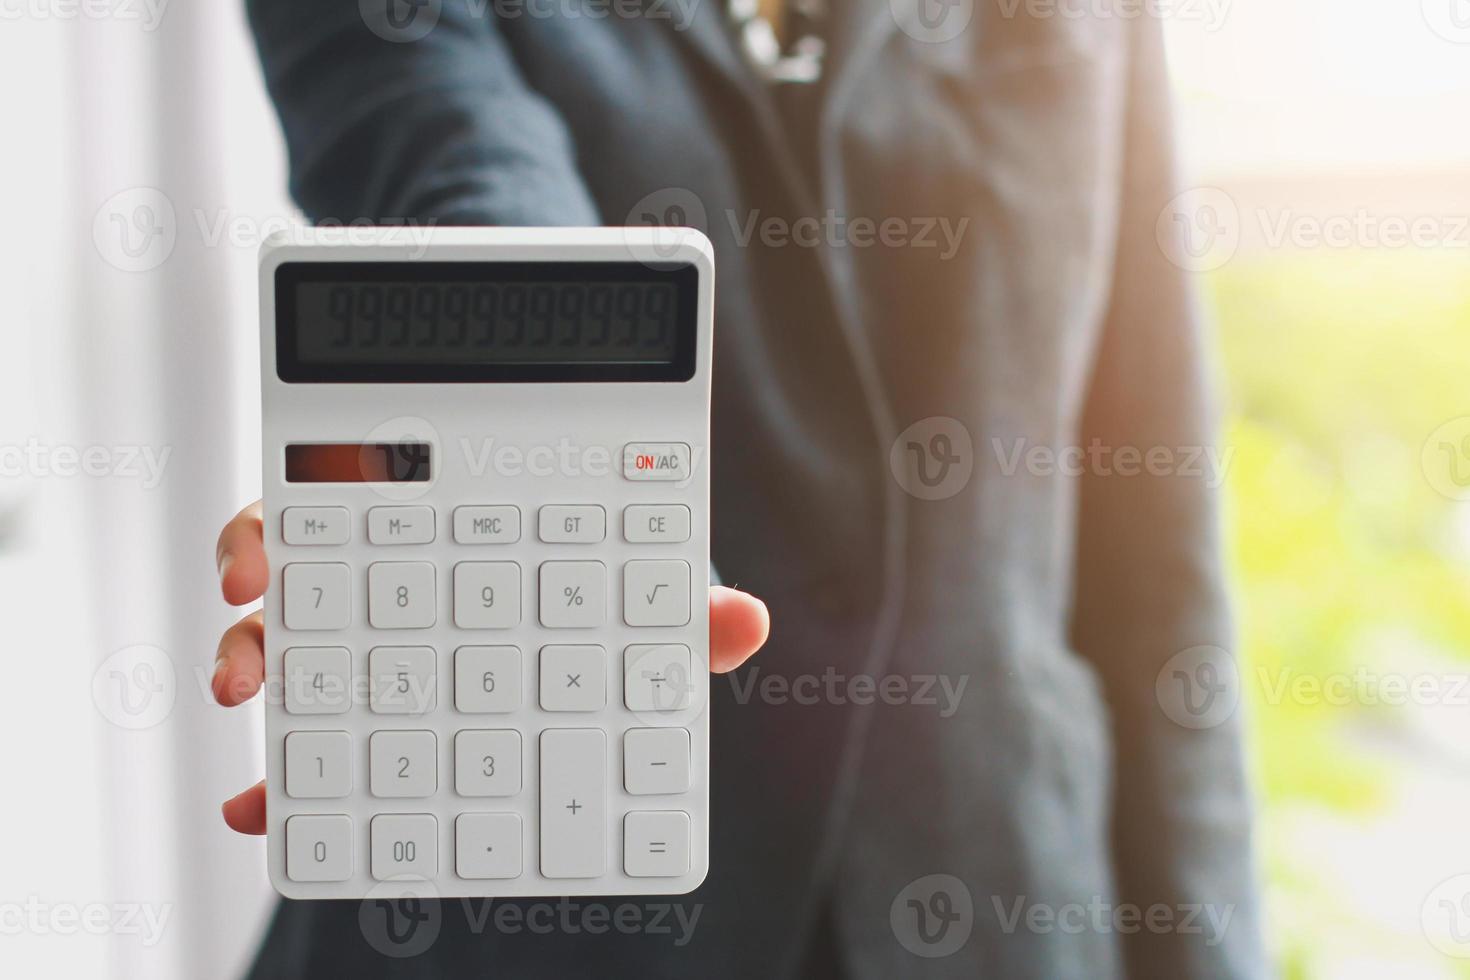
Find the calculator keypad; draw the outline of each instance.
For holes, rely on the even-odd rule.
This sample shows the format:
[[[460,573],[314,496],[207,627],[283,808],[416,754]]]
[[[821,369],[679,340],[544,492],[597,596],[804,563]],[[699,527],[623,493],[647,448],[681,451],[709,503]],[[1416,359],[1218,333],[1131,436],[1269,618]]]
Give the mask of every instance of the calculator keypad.
[[[547,543],[574,543],[585,544],[602,542],[606,536],[606,511],[600,506],[547,505],[540,508],[538,514],[540,540]]]
[[[522,823],[519,815],[508,813],[466,813],[458,816],[455,823],[456,871],[460,877],[468,879],[507,879],[519,877],[522,872]]]
[[[606,703],[606,658],[604,647],[592,645],[547,645],[540,650],[539,699],[541,708],[546,711],[561,712],[583,712],[600,710]]]
[[[630,505],[624,509],[624,536],[629,543],[683,543],[689,540],[691,532],[691,513],[689,507],[682,505]]]
[[[350,537],[350,520],[348,508],[331,506],[327,507],[289,507],[283,511],[281,524],[283,539],[289,545],[339,545],[347,543]]]
[[[455,541],[460,544],[510,544],[518,542],[521,534],[519,508],[507,505],[490,506],[461,506],[454,509],[453,522]]]
[[[642,560],[628,562],[624,567],[624,620],[629,626],[672,627],[688,625],[691,617],[690,594],[690,565],[682,560]]]
[[[455,672],[454,676],[455,704],[459,711],[469,713],[507,713],[517,710],[521,703],[521,655],[518,648],[511,646],[465,646],[457,649],[454,654]]]
[[[353,874],[353,830],[350,818],[344,815],[322,815],[304,814],[290,817],[286,822],[286,868],[288,877],[298,882],[331,882],[348,880]]]
[[[687,792],[690,780],[690,734],[684,728],[643,728],[627,730],[624,739],[624,785],[628,793],[636,795],[671,795]]]
[[[629,813],[625,818],[624,861],[626,874],[636,877],[671,877],[685,873],[689,868],[691,827],[688,814],[681,811],[640,811]]]
[[[433,710],[436,703],[436,655],[433,648],[426,646],[383,646],[373,648],[369,654],[370,703],[373,712],[380,714],[422,714]]]
[[[428,562],[377,562],[370,565],[368,573],[369,621],[375,629],[422,629],[432,627],[436,621],[436,587],[434,566]]]
[[[377,731],[370,738],[370,775],[372,795],[383,798],[422,798],[431,796],[437,791],[437,739],[432,731]]]
[[[435,537],[435,517],[432,508],[425,506],[382,506],[371,508],[368,512],[368,541],[375,545],[402,545],[431,543]]]
[[[467,731],[458,732],[455,738],[455,778],[456,790],[461,796],[474,797],[513,796],[520,792],[522,779],[521,773],[522,743],[521,734],[515,730]]]
[[[383,722],[365,739],[340,730],[290,730],[284,740],[284,787],[290,799],[333,801],[366,791],[385,806],[362,824],[343,814],[295,814],[285,820],[285,874],[297,882],[345,882],[356,874],[354,852],[365,855],[373,879],[433,878],[447,869],[463,880],[517,879],[532,869],[549,879],[594,879],[613,871],[644,879],[684,875],[692,862],[692,824],[677,800],[692,789],[693,739],[676,714],[693,706],[705,674],[686,643],[658,642],[658,630],[692,622],[691,565],[657,548],[690,541],[691,509],[683,504],[638,504],[611,511],[596,504],[558,503],[524,511],[534,518],[535,560],[512,561],[490,547],[521,542],[523,510],[498,504],[455,506],[444,533],[458,546],[487,546],[452,562],[420,560],[409,546],[434,544],[441,514],[427,505],[373,506],[358,514],[366,527],[355,532],[348,507],[288,507],[281,514],[282,538],[290,545],[341,545],[358,538],[388,551],[357,569],[342,561],[291,561],[282,568],[282,618],[287,629],[304,633],[282,657],[283,705],[290,716],[333,716],[364,709]],[[363,621],[376,631],[433,630],[446,609],[456,631],[483,631],[483,640],[444,648],[441,637],[385,632],[365,651],[310,640],[312,631],[346,630]],[[652,444],[625,464],[632,479],[672,480],[689,470],[687,446]],[[620,619],[650,640],[617,648],[577,641],[577,630],[596,630]],[[610,563],[583,556],[608,539],[610,519],[626,545],[649,546],[640,557]],[[517,631],[529,618],[567,641],[535,644],[494,642],[495,631]],[[636,714],[636,726],[614,732],[597,726],[609,706]],[[522,799],[533,780],[534,806],[519,813],[496,812],[496,805]],[[529,708],[546,713],[529,733],[514,726],[512,716]],[[622,609],[609,611],[609,575],[622,586]],[[610,811],[609,789],[620,785],[626,812]],[[359,752],[366,756],[365,786],[353,786]],[[453,730],[432,731],[448,717],[457,718]],[[642,807],[627,809],[629,796],[648,799]]]
[[[351,623],[351,571],[346,563],[291,563],[283,568],[283,617],[286,628],[292,630],[338,630],[346,628]]]
[[[606,735],[601,729],[555,729],[543,731],[540,738],[540,775],[541,871],[549,878],[589,878],[603,875],[606,862]]]
[[[692,455],[689,445],[682,443],[630,443],[625,448],[623,456],[623,472],[626,479],[637,481],[684,481],[689,479],[692,469]]]
[[[293,714],[338,714],[346,712],[351,705],[352,683],[351,653],[346,647],[292,647],[284,652],[283,697],[286,710]]]
[[[606,620],[606,567],[599,561],[547,561],[540,565],[540,621],[543,626],[554,628],[593,628],[603,625]]]
[[[290,733],[285,740],[286,762],[286,793],[293,798],[338,798],[347,796],[351,791],[351,741],[348,733],[341,731],[303,731]]]
[[[402,877],[429,879],[435,876],[438,864],[437,851],[438,834],[436,818],[429,814],[387,814],[374,817],[371,822],[371,864],[373,876],[381,881]]]
[[[510,629],[521,623],[521,568],[515,562],[460,562],[454,566],[454,618],[456,626],[465,629]]]
[[[687,646],[676,644],[641,644],[628,646],[625,652],[624,695],[626,707],[635,712],[663,712],[683,710],[689,706],[694,680],[691,671],[691,651]]]

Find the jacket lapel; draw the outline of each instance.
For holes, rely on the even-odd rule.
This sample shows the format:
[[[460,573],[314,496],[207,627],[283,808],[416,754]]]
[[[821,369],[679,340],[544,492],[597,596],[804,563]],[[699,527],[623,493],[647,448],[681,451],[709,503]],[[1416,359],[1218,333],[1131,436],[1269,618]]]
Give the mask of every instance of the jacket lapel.
[[[694,55],[728,91],[739,99],[750,113],[765,144],[763,149],[774,159],[788,184],[795,180],[804,185],[789,149],[789,142],[769,87],[746,62],[727,20],[726,0],[686,0],[692,7],[684,28],[678,32]],[[900,16],[911,17],[917,3],[963,6],[979,0],[833,0],[822,84],[824,103],[820,114],[823,142],[835,132],[850,105],[852,84],[898,29]],[[797,200],[808,206],[818,203],[808,191],[793,186]]]
[[[718,81],[736,94],[752,108],[758,111],[770,111],[772,107],[764,84],[749,67],[737,45],[732,31],[727,22],[726,0],[679,0],[692,6],[683,30],[675,28],[678,37],[684,39],[688,47]]]
[[[828,45],[824,68],[825,104],[823,117],[829,133],[849,108],[852,85],[899,27],[896,11],[916,3],[941,2],[946,0],[829,0],[832,4]]]

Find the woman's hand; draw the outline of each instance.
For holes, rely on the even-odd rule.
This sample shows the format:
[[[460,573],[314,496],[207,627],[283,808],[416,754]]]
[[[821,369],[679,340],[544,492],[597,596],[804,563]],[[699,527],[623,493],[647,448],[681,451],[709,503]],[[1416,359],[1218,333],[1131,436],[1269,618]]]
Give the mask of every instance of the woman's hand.
[[[765,605],[755,597],[726,587],[710,588],[710,660],[712,672],[723,673],[738,667],[761,647],[768,635],[769,619]],[[257,502],[242,510],[222,531],[217,548],[217,562],[224,598],[233,605],[244,605],[262,597],[269,583],[269,570],[262,538],[261,504]],[[263,622],[260,612],[245,617],[225,632],[220,642],[211,687],[217,702],[229,708],[252,698],[263,683]],[[264,782],[260,782],[222,804],[224,821],[238,833],[263,834],[266,828]]]

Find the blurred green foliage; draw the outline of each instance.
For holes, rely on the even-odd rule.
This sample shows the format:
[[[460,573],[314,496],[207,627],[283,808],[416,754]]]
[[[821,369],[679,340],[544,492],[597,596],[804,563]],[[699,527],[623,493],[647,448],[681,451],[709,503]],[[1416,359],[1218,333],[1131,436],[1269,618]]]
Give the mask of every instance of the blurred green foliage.
[[[1262,809],[1260,848],[1269,890],[1269,919],[1282,977],[1330,976],[1344,948],[1363,958],[1403,966],[1403,976],[1470,976],[1470,961],[1450,961],[1413,933],[1419,907],[1403,909],[1403,921],[1390,923],[1365,911],[1349,881],[1365,853],[1343,853],[1333,861],[1301,845],[1315,833],[1372,847],[1414,773],[1393,754],[1364,750],[1364,740],[1413,737],[1414,708],[1360,702],[1340,704],[1280,695],[1291,678],[1345,677],[1359,670],[1402,672],[1412,663],[1470,661],[1470,507],[1438,492],[1420,454],[1437,427],[1470,414],[1470,255],[1448,251],[1323,251],[1238,259],[1205,279],[1223,357],[1227,447],[1233,450],[1227,482],[1227,537],[1240,633],[1239,647],[1254,771]]]

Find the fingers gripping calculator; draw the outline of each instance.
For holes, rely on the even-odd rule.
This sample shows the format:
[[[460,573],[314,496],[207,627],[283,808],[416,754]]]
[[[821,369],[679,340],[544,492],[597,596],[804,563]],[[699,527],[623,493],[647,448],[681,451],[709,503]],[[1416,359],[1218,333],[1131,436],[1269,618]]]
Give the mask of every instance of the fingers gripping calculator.
[[[697,887],[708,867],[708,462],[713,260],[708,240],[683,229],[445,229],[385,229],[373,238],[318,232],[266,243],[261,255],[264,535],[272,576],[265,598],[268,863],[275,888],[292,898],[677,894]]]

